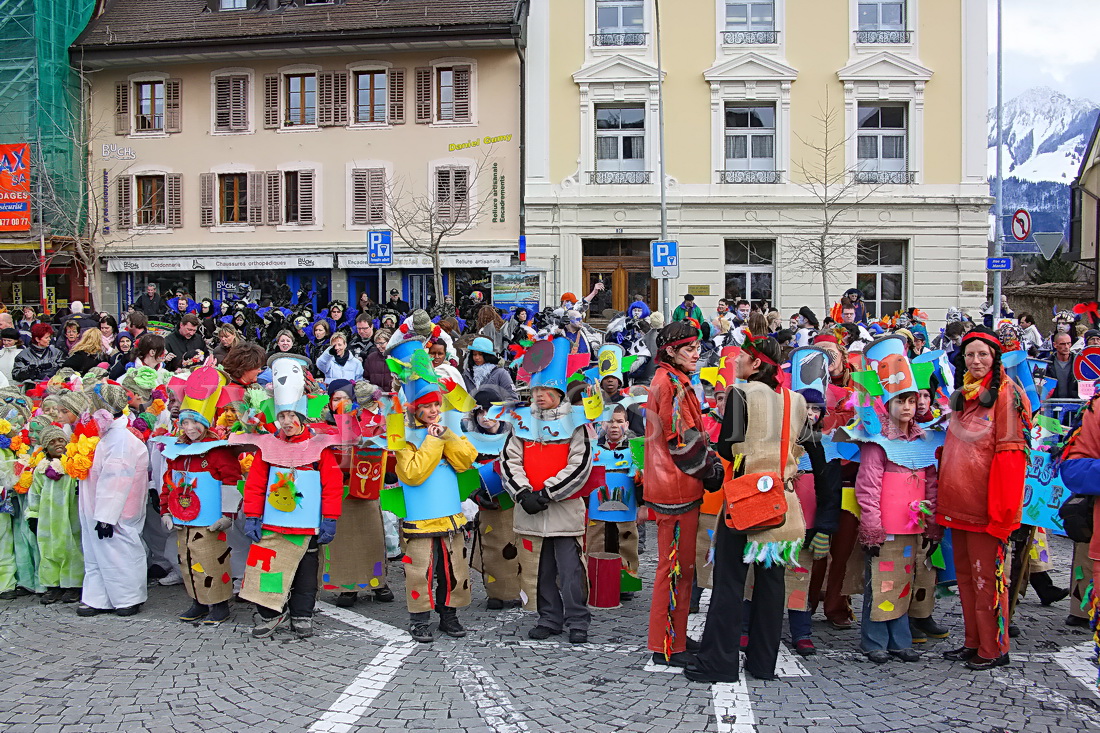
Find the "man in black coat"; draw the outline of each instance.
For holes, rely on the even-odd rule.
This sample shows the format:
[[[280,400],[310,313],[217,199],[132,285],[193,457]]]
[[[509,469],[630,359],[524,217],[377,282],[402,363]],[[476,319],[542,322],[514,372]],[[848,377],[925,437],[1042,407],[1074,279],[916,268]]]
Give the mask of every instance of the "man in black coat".
[[[147,283],[145,292],[137,298],[134,304],[134,308],[146,314],[147,318],[155,318],[164,313],[165,309],[164,301],[157,291],[157,287],[155,283]]]
[[[209,347],[198,333],[200,322],[199,318],[194,314],[189,313],[182,316],[179,324],[176,330],[165,338],[165,347],[168,353],[168,358],[165,363],[165,368],[172,372],[183,367],[189,367],[201,365],[210,352]]]

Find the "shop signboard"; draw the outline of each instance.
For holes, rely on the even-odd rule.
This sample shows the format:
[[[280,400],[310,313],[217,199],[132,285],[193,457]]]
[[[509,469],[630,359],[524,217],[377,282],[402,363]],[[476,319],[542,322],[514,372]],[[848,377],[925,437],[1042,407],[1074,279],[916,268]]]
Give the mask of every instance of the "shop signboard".
[[[540,309],[544,271],[528,269],[524,271],[496,271],[492,273],[492,305],[510,314],[519,307],[526,308],[531,316]]]
[[[508,253],[441,254],[441,267],[445,269],[487,268],[508,267],[512,256]],[[393,253],[391,262],[385,269],[428,269],[433,266],[430,256],[422,255]],[[378,265],[370,261],[369,254],[337,254],[337,266],[342,269],[353,269],[374,268]]]
[[[28,143],[0,144],[0,231],[27,231],[31,229],[30,198],[30,152]]]
[[[291,254],[289,255],[236,255],[218,256],[109,258],[107,262],[108,272],[165,272],[188,271],[292,269],[331,269],[333,265],[333,254]]]

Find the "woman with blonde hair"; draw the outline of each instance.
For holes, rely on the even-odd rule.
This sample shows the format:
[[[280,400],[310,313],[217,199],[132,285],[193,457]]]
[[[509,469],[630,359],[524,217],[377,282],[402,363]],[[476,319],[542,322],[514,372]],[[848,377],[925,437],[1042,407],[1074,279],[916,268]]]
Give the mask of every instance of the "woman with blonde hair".
[[[81,374],[100,364],[109,361],[103,345],[102,335],[99,329],[88,328],[80,337],[70,350],[69,355],[62,366],[70,368]]]

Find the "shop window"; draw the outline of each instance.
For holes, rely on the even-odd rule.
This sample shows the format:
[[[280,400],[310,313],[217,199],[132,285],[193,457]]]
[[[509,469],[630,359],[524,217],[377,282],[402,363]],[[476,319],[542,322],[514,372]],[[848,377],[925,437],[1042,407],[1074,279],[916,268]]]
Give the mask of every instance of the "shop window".
[[[442,167],[436,169],[435,196],[436,214],[443,222],[464,222],[469,220],[469,168],[463,167]]]
[[[117,82],[115,88],[115,135],[162,133],[176,133],[181,131],[181,80],[168,78]]]
[[[234,132],[247,131],[249,127],[248,112],[249,78],[246,74],[219,76],[215,78],[215,132]]]
[[[857,258],[856,287],[861,291],[868,318],[878,318],[901,311],[903,306],[905,287],[905,257],[906,243],[902,241],[885,241],[863,240],[857,244]]]
[[[417,124],[442,123],[469,123],[472,119],[472,66],[465,64],[430,67],[423,67],[415,69],[416,120]]]
[[[385,222],[385,170],[380,167],[370,169],[353,169],[352,174],[352,224],[359,225],[380,224]]]
[[[727,300],[747,299],[754,303],[759,303],[763,301],[772,302],[774,297],[775,259],[776,241],[770,240],[728,239],[725,243],[725,296]]]

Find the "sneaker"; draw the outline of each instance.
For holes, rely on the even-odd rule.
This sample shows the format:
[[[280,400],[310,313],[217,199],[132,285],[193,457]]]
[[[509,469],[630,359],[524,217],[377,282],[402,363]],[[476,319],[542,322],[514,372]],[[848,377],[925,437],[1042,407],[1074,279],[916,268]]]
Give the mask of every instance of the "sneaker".
[[[147,581],[151,583],[151,582],[159,580],[167,576],[170,572],[169,570],[159,565],[152,565],[147,570]]]
[[[178,619],[182,622],[193,622],[205,618],[208,614],[210,609],[207,605],[193,602],[191,606],[185,611],[178,615]]]
[[[388,603],[393,602],[395,598],[394,594],[388,586],[373,589],[372,593],[375,601],[379,602]]]
[[[203,621],[203,625],[214,626],[219,625],[230,618],[229,604],[227,600],[211,605],[209,613]]]
[[[653,652],[652,657],[652,662],[657,665],[685,668],[694,662],[694,656],[687,651],[674,653],[668,657],[662,652]]]
[[[60,587],[49,587],[39,601],[44,605],[50,605],[61,601],[63,593]]]
[[[334,603],[337,607],[344,608],[349,608],[353,606],[358,597],[357,592],[342,592],[337,595]]]
[[[80,600],[82,589],[80,588],[65,588],[63,591],[61,601],[63,603],[73,603]]]
[[[916,662],[920,660],[921,656],[920,652],[910,648],[907,649],[895,650],[888,651],[890,655],[904,662]]]
[[[441,632],[453,638],[461,638],[466,636],[467,632],[458,619],[456,612],[446,616],[441,616],[438,627]]]
[[[811,656],[816,654],[816,647],[811,639],[801,639],[795,642],[795,650],[797,654],[804,657]]]
[[[271,637],[275,632],[277,628],[286,622],[289,614],[285,611],[274,617],[270,618],[259,617],[251,632],[252,637],[258,639],[263,639]]]
[[[966,662],[965,666],[970,669],[976,671],[984,671],[1003,666],[1007,666],[1010,662],[1009,654],[1006,653],[995,659],[987,659],[976,655],[971,659]]]
[[[837,620],[829,619],[828,622],[831,627],[837,630],[848,630],[852,629],[854,624],[851,620]]]
[[[109,613],[110,609],[101,609],[93,607],[83,603],[81,603],[77,609],[77,615],[81,617],[90,617],[105,613]]]
[[[537,625],[528,632],[528,638],[535,640],[544,640],[548,638],[552,635],[560,635],[562,630],[554,630],[542,625]]]
[[[435,640],[428,623],[419,622],[410,624],[410,635],[415,641],[423,643],[430,643]]]
[[[291,625],[292,629],[296,634],[299,639],[304,639],[312,637],[314,633],[314,629],[313,622],[311,617],[299,617],[291,619]]]
[[[587,630],[581,629],[570,629],[568,639],[571,644],[584,644],[588,642],[588,637]]]
[[[177,568],[173,568],[169,573],[157,581],[161,586],[169,586],[178,585],[183,583],[183,579],[181,574]]]
[[[865,652],[867,659],[872,662],[878,664],[882,664],[888,662],[890,658],[890,654],[884,650],[872,650],[874,651]]]
[[[118,608],[114,610],[114,615],[122,617],[129,617],[138,614],[142,609],[142,604],[138,603],[127,607]]]

